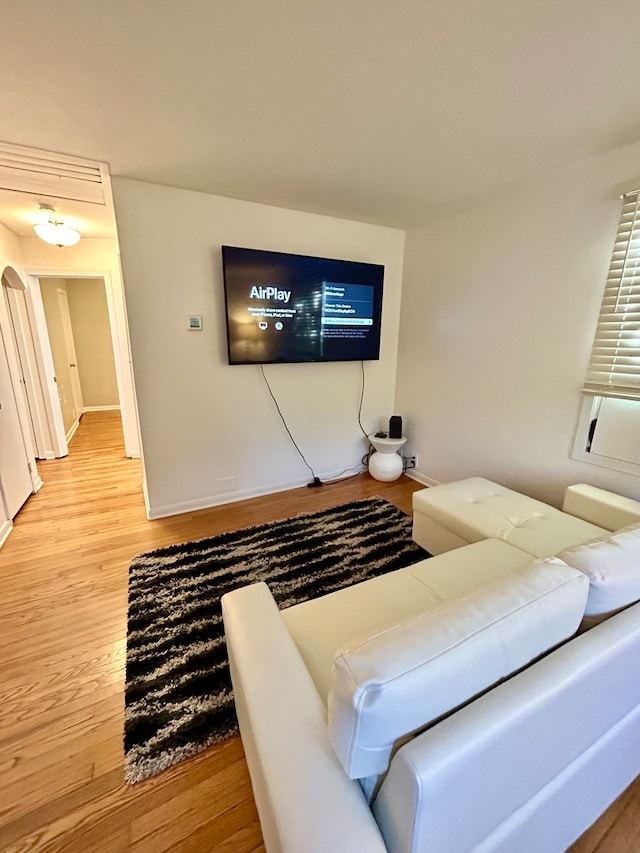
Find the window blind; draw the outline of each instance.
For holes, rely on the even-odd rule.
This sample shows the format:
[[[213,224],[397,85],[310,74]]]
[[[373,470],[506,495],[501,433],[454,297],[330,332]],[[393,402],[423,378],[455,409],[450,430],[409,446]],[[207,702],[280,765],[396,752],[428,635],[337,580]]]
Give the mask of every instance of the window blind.
[[[593,345],[590,362],[583,392],[604,396],[640,400],[640,191],[623,196],[622,210]]]

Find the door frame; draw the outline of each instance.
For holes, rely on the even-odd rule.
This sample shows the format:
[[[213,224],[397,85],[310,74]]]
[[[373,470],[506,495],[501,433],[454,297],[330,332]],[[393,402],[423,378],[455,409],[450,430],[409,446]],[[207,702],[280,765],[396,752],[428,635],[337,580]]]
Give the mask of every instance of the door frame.
[[[49,419],[46,411],[44,398],[39,378],[40,374],[34,344],[33,333],[26,286],[18,287],[16,277],[5,272],[2,277],[2,290],[8,323],[6,330],[10,336],[15,353],[17,367],[19,371],[18,379],[22,383],[29,416],[28,431],[31,437],[31,449],[34,456],[40,459],[50,459],[55,457],[51,447],[51,436],[49,428]]]
[[[16,333],[9,307],[9,300],[5,295],[5,284],[0,281],[3,292],[0,301],[0,330],[2,334],[2,351],[6,357],[6,361],[18,418],[26,462],[32,483],[32,493],[37,492],[44,484],[38,472],[33,443],[33,434],[30,427],[31,421],[26,391],[22,379],[23,374],[20,365],[14,337]],[[23,278],[11,264],[6,264],[0,271],[0,278],[6,282],[6,289],[24,292],[28,313],[29,309],[29,297],[28,288]],[[8,516],[7,500],[0,480],[0,501],[5,519],[0,514],[0,547],[13,528],[13,522]],[[24,383],[31,380],[25,375]]]
[[[12,342],[8,341],[5,333],[0,328],[0,359],[4,363],[9,385],[0,403],[6,408],[6,414],[11,420],[11,427],[20,438],[20,447],[17,461],[15,452],[19,448],[14,444],[10,445],[11,450],[10,454],[13,474],[18,476],[11,476],[12,490],[7,492],[8,479],[0,477],[0,490],[4,513],[10,524],[29,497],[36,491],[34,480],[34,459],[31,447],[32,435],[25,422],[26,404],[23,385],[10,367],[12,354],[10,350]],[[10,496],[13,503],[10,506]]]
[[[50,407],[57,412],[54,426],[56,450],[56,456],[63,456],[69,453],[55,380],[55,373],[40,286],[40,278],[71,279],[102,279],[104,282],[122,423],[126,457],[140,458],[140,443],[137,410],[134,390],[126,313],[122,281],[109,270],[101,269],[77,269],[27,267],[25,271],[28,279],[33,313],[36,346],[40,353],[43,370],[40,378]]]
[[[67,433],[67,441],[70,441],[78,426],[84,411],[84,405],[82,391],[80,383],[78,362],[68,297],[66,289],[61,287],[57,287],[57,299],[62,325],[63,338],[67,361],[69,368],[70,389],[73,400],[74,421]]]

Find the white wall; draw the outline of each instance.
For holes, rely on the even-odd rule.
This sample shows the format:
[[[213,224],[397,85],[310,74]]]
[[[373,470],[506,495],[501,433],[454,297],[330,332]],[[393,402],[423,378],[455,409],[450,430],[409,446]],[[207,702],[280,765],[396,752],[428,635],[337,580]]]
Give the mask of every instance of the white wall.
[[[392,414],[396,365],[404,235],[402,231],[116,178],[112,182],[122,259],[150,515],[160,516],[304,484],[311,477],[284,430],[257,367],[227,365],[220,245],[224,244],[379,263],[386,265],[381,361],[366,363],[366,393],[362,423],[368,431],[378,428],[379,418]],[[356,420],[360,390],[360,363],[269,365],[265,369],[292,433],[317,475],[323,478],[359,464],[367,445]],[[203,314],[203,332],[187,331],[188,314]]]
[[[65,282],[73,331],[84,409],[118,408],[119,404],[117,382],[104,281],[98,278],[78,279],[72,278]]]
[[[419,475],[441,482],[480,474],[559,505],[564,487],[571,482],[589,482],[640,499],[639,478],[578,462],[570,458],[584,379],[620,210],[619,191],[639,187],[640,142],[546,175],[524,189],[490,200],[474,209],[408,232],[407,239],[398,367],[396,410],[406,418],[407,448],[419,451]]]

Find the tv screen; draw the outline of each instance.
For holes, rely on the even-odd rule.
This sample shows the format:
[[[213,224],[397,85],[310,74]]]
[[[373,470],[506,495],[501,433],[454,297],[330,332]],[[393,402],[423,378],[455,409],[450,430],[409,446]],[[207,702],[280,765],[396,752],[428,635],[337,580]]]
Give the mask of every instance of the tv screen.
[[[222,246],[229,364],[240,364],[373,360],[379,357],[384,266],[375,264],[329,259],[253,249]]]

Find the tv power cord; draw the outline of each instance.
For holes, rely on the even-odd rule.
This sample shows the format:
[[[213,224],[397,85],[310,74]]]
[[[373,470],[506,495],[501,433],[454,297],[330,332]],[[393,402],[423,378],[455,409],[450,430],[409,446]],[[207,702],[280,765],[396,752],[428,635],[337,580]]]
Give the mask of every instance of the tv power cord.
[[[290,431],[266,376],[263,365],[261,363],[259,366],[265,383],[278,413],[288,435],[296,450],[313,477],[312,481],[308,482],[307,485],[310,489],[322,486],[322,482],[306,459],[304,455],[298,446]]]
[[[342,478],[341,475],[356,468],[350,468],[344,469],[335,477],[329,480],[323,481],[315,474],[315,472],[304,456],[294,439],[290,431],[266,376],[263,364],[259,365],[265,383],[277,411],[291,441],[304,463],[311,473],[313,479],[307,483],[307,488],[315,488],[343,481],[360,475],[361,471],[358,471],[350,477]],[[364,361],[361,361],[361,390],[357,415],[359,426],[365,438],[369,439],[368,436],[361,422],[362,410],[365,392],[365,376]],[[362,458],[361,463],[366,470],[368,463],[370,457],[375,450],[371,444],[369,444],[368,452]]]

